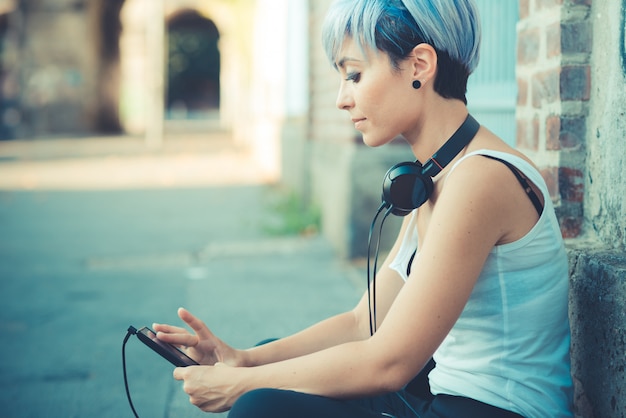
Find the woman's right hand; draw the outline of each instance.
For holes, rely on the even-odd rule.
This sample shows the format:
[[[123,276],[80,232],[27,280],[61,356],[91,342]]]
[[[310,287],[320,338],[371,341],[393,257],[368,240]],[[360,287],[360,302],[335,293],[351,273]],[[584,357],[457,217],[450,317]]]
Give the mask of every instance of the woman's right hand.
[[[202,365],[213,365],[216,363],[224,363],[231,366],[243,366],[242,352],[231,347],[226,344],[214,335],[202,321],[183,308],[179,308],[178,313],[179,317],[187,324],[191,327],[194,333],[191,333],[184,328],[165,324],[153,324],[153,328],[157,333],[157,337],[163,341],[177,346],[198,363]]]

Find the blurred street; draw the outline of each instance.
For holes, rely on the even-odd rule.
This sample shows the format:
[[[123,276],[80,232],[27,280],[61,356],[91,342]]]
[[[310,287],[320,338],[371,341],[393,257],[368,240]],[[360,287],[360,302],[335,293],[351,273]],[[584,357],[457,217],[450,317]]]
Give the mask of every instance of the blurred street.
[[[322,237],[279,236],[266,233],[264,225],[271,216],[272,176],[262,172],[244,150],[232,144],[228,136],[193,135],[168,139],[161,149],[149,151],[140,139],[127,137],[0,142],[0,416],[7,418],[28,417],[132,417],[122,378],[121,346],[129,324],[138,328],[156,322],[179,323],[175,310],[182,305],[202,317],[217,335],[236,347],[248,347],[265,338],[285,336],[324,317],[352,307],[365,286],[355,269],[337,260],[327,242]],[[179,383],[171,378],[172,367],[132,336],[127,345],[128,378],[135,407],[140,417],[182,417],[207,416],[191,406]]]

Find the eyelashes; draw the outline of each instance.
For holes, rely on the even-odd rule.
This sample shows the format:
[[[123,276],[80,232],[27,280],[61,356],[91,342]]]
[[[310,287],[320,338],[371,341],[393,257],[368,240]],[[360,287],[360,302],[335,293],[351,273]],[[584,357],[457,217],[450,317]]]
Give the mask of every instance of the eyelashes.
[[[356,83],[360,81],[361,75],[360,73],[356,72],[352,72],[347,74],[346,81],[351,81]]]

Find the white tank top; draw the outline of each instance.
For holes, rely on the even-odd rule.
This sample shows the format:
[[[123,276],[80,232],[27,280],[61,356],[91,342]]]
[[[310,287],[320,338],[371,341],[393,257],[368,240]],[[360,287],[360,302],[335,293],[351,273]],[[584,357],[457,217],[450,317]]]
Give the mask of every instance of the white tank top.
[[[451,168],[450,173],[465,159],[477,155],[487,155],[499,158],[512,164],[540,189],[545,202],[541,217],[529,233],[517,241],[493,247],[468,301],[455,325],[435,353],[436,368],[429,375],[432,394],[446,394],[467,397],[518,413],[526,417],[551,418],[572,417],[573,387],[570,371],[570,332],[568,316],[568,262],[560,230],[546,185],[539,172],[525,160],[511,154],[488,150],[479,150],[463,157]],[[418,246],[416,218],[414,210],[400,249],[390,266],[406,280],[409,259]],[[411,268],[419,270],[419,256]]]

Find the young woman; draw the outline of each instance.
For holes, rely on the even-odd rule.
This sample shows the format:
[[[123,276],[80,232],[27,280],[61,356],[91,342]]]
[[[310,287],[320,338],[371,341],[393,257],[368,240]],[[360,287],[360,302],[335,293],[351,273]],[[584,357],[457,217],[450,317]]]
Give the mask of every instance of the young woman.
[[[571,417],[572,387],[569,356],[568,273],[566,254],[546,185],[530,160],[468,117],[465,94],[467,78],[477,65],[480,34],[479,20],[474,0],[340,0],[332,5],[324,26],[324,46],[342,79],[336,106],[347,111],[367,146],[382,146],[402,134],[418,161],[442,166],[433,170],[433,188],[427,200],[409,209],[396,242],[377,274],[376,322],[370,331],[370,302],[367,292],[353,310],[337,315],[289,337],[247,350],[235,350],[214,336],[201,321],[182,308],[178,314],[194,331],[193,335],[177,326],[154,324],[160,339],[183,346],[202,366],[175,369],[174,378],[185,381],[185,390],[194,404],[206,411],[231,410],[229,417],[361,418],[366,417]],[[462,141],[445,154],[450,161],[438,161],[441,148],[460,136]]]

